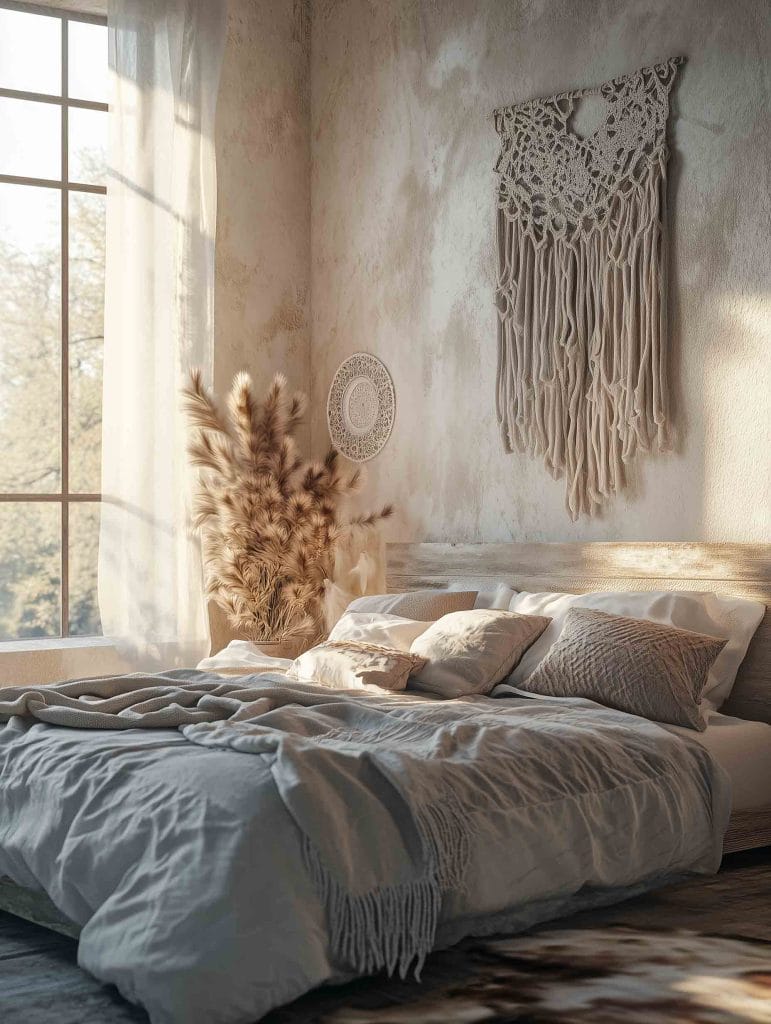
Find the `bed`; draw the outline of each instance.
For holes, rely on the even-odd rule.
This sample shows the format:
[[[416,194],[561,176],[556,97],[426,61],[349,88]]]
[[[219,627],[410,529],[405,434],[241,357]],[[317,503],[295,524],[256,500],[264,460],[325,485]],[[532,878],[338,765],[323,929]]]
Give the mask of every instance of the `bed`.
[[[253,760],[215,746],[191,746],[177,731],[161,730],[138,738],[130,731],[90,738],[59,735],[47,755],[70,781],[60,792],[47,792],[45,770],[38,771],[33,790],[41,823],[56,802],[72,804],[62,863],[39,865],[31,848],[37,835],[26,816],[27,837],[5,856],[15,880],[0,879],[0,907],[72,936],[93,927],[93,876],[99,873],[103,890],[118,893],[111,901],[101,894],[99,943],[109,951],[110,964],[100,961],[100,949],[81,962],[101,979],[117,983],[126,997],[149,1006],[154,1021],[247,1021],[321,983],[343,977],[328,961],[323,907],[292,823],[285,820],[267,775],[254,769]],[[573,591],[651,589],[707,590],[770,601],[768,548],[742,545],[419,545],[391,545],[389,587],[392,591],[441,588],[472,577],[481,583],[505,580],[517,589]],[[707,730],[681,742],[694,766],[694,785],[698,788],[708,770],[716,774],[711,814],[731,816],[722,844],[723,853],[771,843],[770,742],[769,624],[767,615],[752,642],[728,705],[711,716]],[[158,816],[142,817],[142,844],[151,851],[172,843],[177,848],[189,830],[191,858],[181,858],[177,872],[210,871],[213,885],[223,848],[242,871],[237,899],[224,908],[199,888],[196,897],[209,916],[196,907],[199,940],[188,948],[172,933],[164,938],[189,954],[191,973],[206,965],[210,976],[198,977],[195,1000],[185,989],[185,970],[177,971],[179,1014],[168,1009],[174,999],[150,1005],[136,968],[137,949],[147,942],[147,955],[162,984],[169,985],[149,937],[127,934],[127,906],[143,901],[147,881],[135,867],[145,855],[128,841],[142,808],[151,807],[160,800]],[[587,906],[616,900],[669,880],[678,864],[699,871],[713,871],[719,861],[706,833],[697,841],[701,820],[677,818],[698,848],[648,874],[638,865],[618,884],[563,892],[530,904],[523,913],[478,913],[472,923],[469,907],[452,894],[447,902],[455,907],[439,923],[437,942],[446,944],[467,934],[519,928]],[[89,786],[105,786],[101,804],[114,805],[105,819],[112,830],[101,852],[88,845],[88,813],[80,826],[77,802],[88,794],[77,759],[82,742],[88,742],[92,762]],[[292,965],[285,980],[250,959],[255,950],[229,948],[233,931],[254,929],[253,907],[263,901],[277,926],[270,937],[270,957]],[[223,949],[233,978],[252,971],[255,984],[243,986],[237,1001],[225,1007],[204,1006],[207,991],[222,983]],[[264,844],[254,812],[255,800],[265,800],[264,821],[270,822],[272,843]],[[287,871],[287,864],[294,865],[290,890],[264,882]],[[655,733],[665,757],[680,757],[680,745]],[[292,943],[292,922],[303,922],[302,943]],[[64,861],[80,864],[78,878],[68,875]],[[53,901],[41,891],[41,876],[47,874]],[[45,837],[49,849],[59,840],[53,825]],[[170,808],[167,795],[178,791],[187,795]],[[488,892],[477,894],[475,911],[490,901]],[[142,928],[149,930],[153,918],[143,907]],[[193,797],[188,789],[191,779],[202,780]],[[132,760],[141,767],[130,786]],[[253,943],[266,943],[265,935],[253,932]],[[191,805],[200,816],[192,832]],[[625,728],[611,717],[608,729]],[[640,737],[624,733],[630,743]],[[702,758],[696,746],[710,753]]]

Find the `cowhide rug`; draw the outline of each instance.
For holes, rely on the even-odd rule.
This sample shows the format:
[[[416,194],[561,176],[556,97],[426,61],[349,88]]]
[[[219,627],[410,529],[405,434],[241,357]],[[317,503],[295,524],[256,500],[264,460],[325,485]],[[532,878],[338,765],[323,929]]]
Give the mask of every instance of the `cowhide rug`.
[[[686,931],[662,932],[612,927],[592,930],[551,930],[514,938],[468,942],[430,959],[423,984],[401,983],[349,992],[342,1007],[327,989],[330,1003],[316,1004],[312,1019],[322,1024],[546,1024],[771,1024],[771,943],[707,936]],[[451,962],[439,971],[437,960],[449,955]]]

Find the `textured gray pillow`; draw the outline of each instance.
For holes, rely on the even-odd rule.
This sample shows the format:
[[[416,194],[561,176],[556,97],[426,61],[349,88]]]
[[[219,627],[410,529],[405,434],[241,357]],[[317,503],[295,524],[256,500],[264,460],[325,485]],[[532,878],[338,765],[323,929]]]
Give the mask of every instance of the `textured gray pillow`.
[[[473,609],[477,594],[475,590],[458,592],[438,589],[426,589],[400,593],[364,596],[356,599],[348,605],[345,612],[373,612],[391,614],[415,620],[432,622],[449,613]]]
[[[582,697],[654,721],[670,723],[703,731],[705,725],[697,703],[707,681],[710,667],[725,645],[725,640],[648,621],[614,615],[586,608],[574,607],[568,613],[559,639],[527,679],[516,684],[521,689],[540,694],[559,697]]]

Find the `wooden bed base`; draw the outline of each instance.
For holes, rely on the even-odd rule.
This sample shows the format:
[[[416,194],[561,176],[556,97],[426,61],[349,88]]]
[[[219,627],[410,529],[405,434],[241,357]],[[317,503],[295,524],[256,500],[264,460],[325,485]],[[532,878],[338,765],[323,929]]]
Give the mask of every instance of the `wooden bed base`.
[[[46,894],[42,891],[30,890],[17,885],[7,878],[0,876],[0,909],[53,931],[75,938],[80,934],[80,927],[62,915]]]
[[[732,853],[771,845],[771,806],[757,810],[737,812],[731,815],[728,827],[723,840],[723,851],[724,855]]]

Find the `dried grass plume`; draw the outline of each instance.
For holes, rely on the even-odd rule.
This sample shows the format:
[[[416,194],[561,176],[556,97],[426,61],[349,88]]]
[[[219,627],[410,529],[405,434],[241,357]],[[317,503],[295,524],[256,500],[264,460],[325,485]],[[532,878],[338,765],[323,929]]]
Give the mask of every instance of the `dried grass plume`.
[[[212,392],[205,387],[200,370],[194,370],[183,392],[184,408],[193,431],[188,449],[192,464],[201,470],[194,509],[194,525],[202,534],[207,594],[224,610],[231,625],[256,641],[314,638],[323,632],[324,580],[332,576],[336,543],[352,523],[372,529],[393,512],[391,507],[349,521],[344,518],[344,506],[360,485],[360,470],[347,473],[339,465],[339,454],[331,448],[323,462],[306,461],[299,453],[295,436],[307,404],[303,393],[289,394],[285,377],[277,373],[263,401],[256,400],[250,376],[241,372],[235,377],[223,412]]]

